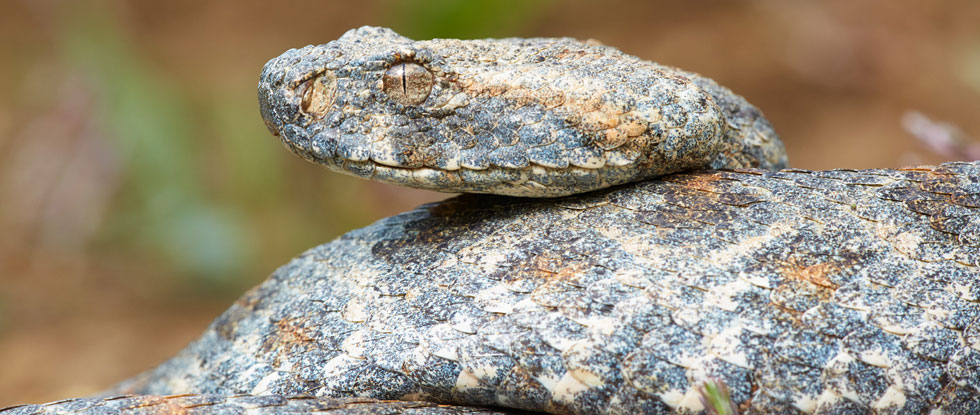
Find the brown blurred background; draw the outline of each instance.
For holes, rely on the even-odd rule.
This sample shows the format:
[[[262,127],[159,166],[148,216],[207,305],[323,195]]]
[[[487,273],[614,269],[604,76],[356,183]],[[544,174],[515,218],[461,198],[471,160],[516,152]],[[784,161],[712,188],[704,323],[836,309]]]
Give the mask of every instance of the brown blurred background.
[[[794,166],[803,168],[890,167],[978,156],[965,144],[980,133],[980,2],[969,0],[911,0],[792,2],[777,0],[733,1],[425,1],[369,0],[328,2],[255,0],[215,3],[185,0],[167,2],[2,0],[0,8],[0,355],[0,406],[89,394],[162,361],[194,337],[237,296],[294,255],[343,232],[443,195],[374,184],[332,174],[291,156],[265,129],[256,110],[255,85],[262,63],[286,49],[335,39],[348,29],[367,24],[389,26],[410,37],[567,36],[596,39],[642,57],[706,74],[741,94],[763,109],[785,140]]]

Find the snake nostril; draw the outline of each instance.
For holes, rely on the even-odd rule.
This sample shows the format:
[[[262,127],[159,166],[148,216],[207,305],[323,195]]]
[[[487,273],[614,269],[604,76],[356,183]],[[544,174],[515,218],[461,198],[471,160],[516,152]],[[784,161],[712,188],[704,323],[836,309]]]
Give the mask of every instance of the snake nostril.
[[[329,110],[332,107],[337,90],[337,78],[332,72],[326,71],[300,84],[296,92],[301,96],[300,109],[301,112],[317,119],[322,118]]]

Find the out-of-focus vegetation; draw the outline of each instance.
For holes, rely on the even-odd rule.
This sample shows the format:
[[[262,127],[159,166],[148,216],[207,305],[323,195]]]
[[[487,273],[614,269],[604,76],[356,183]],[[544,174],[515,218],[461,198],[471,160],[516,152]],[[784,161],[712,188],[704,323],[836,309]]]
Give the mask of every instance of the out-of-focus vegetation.
[[[374,184],[333,174],[293,157],[266,131],[258,115],[254,87],[261,65],[287,48],[332,40],[348,29],[366,24],[385,25],[411,37],[567,36],[597,39],[642,57],[704,73],[740,93],[764,110],[785,139],[794,165],[805,168],[878,167],[937,162],[942,159],[903,130],[902,116],[913,111],[950,126],[968,140],[980,133],[980,3],[969,0],[792,2],[757,0],[734,2],[617,0],[610,2],[574,1],[370,0],[339,2],[243,0],[235,3],[23,0],[0,3],[0,353],[6,360],[0,375],[0,405],[90,393],[147,367],[174,353],[238,295],[294,255],[343,232],[443,195]]]
[[[472,38],[505,37],[524,32],[540,17],[547,7],[558,2],[554,0],[483,0],[471,1],[449,0],[414,0],[398,1],[392,0],[385,3],[387,12],[381,15],[385,25],[394,29],[403,35],[415,39],[440,38]]]

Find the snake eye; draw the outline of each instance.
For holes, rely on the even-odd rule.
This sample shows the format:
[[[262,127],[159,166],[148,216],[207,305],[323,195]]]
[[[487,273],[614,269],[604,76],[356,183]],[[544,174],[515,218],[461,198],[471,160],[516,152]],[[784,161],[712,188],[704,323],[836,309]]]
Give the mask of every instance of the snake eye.
[[[399,62],[390,67],[385,73],[383,77],[383,91],[393,100],[403,105],[417,105],[425,101],[429,94],[433,85],[433,75],[425,68],[420,65],[409,62]]]

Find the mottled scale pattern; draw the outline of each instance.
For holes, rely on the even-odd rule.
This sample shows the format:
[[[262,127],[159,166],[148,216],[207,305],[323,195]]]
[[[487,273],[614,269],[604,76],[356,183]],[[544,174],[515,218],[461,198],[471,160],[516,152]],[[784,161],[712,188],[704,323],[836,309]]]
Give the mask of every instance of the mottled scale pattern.
[[[235,303],[201,337],[172,360],[120,387],[123,393],[300,394],[313,396],[419,400],[573,414],[696,414],[702,410],[696,387],[708,377],[724,381],[743,414],[978,414],[980,408],[980,161],[898,170],[741,170],[680,174],[553,201],[467,194],[382,220],[301,254]]]
[[[460,40],[450,39],[414,41],[385,28],[361,27],[328,44],[290,50],[266,63],[259,82],[259,98],[266,125],[296,154],[337,171],[379,181],[446,192],[490,193],[539,197],[564,196],[679,171],[702,168],[778,168],[787,166],[783,145],[760,111],[736,94],[699,75],[650,62],[595,43],[562,38]],[[383,83],[388,69],[407,63],[433,76],[425,101],[406,103],[393,98]]]
[[[220,395],[172,395],[166,396],[130,395],[104,398],[78,398],[43,404],[23,405],[0,409],[0,415],[198,415],[272,415],[295,414],[350,415],[515,415],[521,413],[512,411],[504,412],[474,407],[445,406],[430,402],[384,401],[356,398],[318,398],[297,396],[255,395],[224,396]]]

